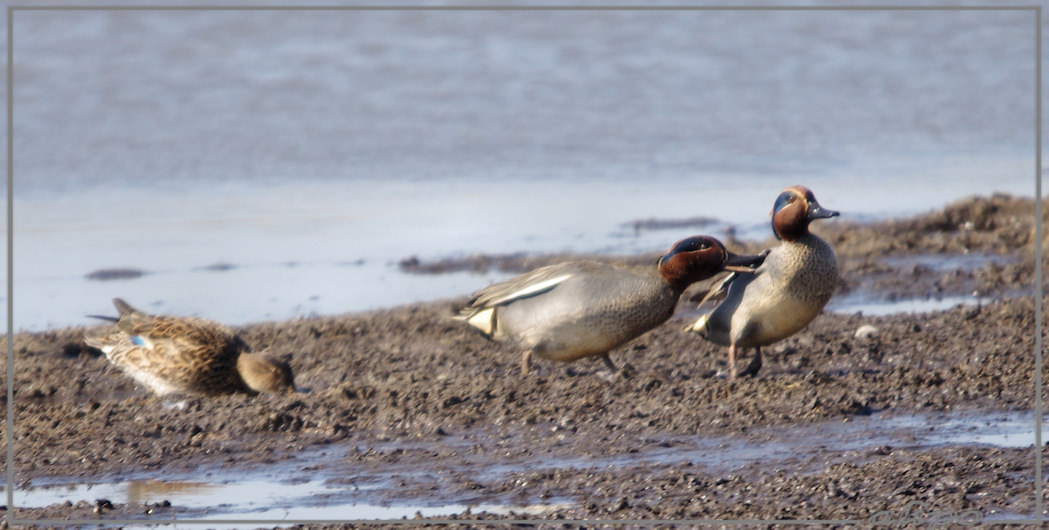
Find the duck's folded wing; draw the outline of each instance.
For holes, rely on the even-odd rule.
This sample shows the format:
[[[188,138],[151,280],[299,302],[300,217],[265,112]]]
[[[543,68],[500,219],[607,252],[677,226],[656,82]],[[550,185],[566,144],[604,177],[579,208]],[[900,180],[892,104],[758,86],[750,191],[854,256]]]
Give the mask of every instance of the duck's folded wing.
[[[747,273],[733,272],[725,277],[721,282],[707,291],[697,305],[700,306],[708,302],[719,302],[725,299],[730,290],[743,289],[757,277],[761,274],[761,272]]]
[[[476,292],[468,305],[462,309],[456,318],[466,322],[491,338],[497,329],[496,308],[522,300],[548,293],[580,271],[578,267],[571,263],[562,263],[540,268],[513,278],[484,288]]]
[[[550,291],[579,271],[572,263],[563,263],[540,268],[513,278],[504,282],[494,284],[478,291],[474,294],[469,305],[464,309],[463,314],[470,313],[481,309],[510,304],[515,301],[536,296]]]

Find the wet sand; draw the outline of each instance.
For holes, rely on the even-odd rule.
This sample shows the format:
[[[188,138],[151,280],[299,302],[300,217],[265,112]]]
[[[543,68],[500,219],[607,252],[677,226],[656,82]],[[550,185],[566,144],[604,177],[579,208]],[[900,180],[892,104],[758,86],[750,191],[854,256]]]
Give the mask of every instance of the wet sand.
[[[491,342],[450,318],[467,297],[364,313],[248,325],[237,329],[248,344],[289,360],[305,393],[288,396],[236,396],[214,399],[162,400],[151,396],[81,342],[85,327],[15,335],[15,486],[24,488],[42,480],[78,482],[256,468],[291,462],[304,452],[323,450],[299,471],[351,481],[370,474],[392,476],[395,485],[372,493],[377,502],[427,498],[435,503],[550,504],[554,508],[537,515],[461,512],[458,519],[778,519],[871,521],[872,516],[1031,517],[1035,508],[1032,449],[962,445],[915,449],[874,443],[845,454],[814,439],[789,437],[791,427],[926,413],[1031,410],[1034,393],[1033,201],[997,196],[964,200],[924,216],[865,225],[840,221],[816,223],[812,229],[837,249],[843,279],[837,296],[876,301],[978,294],[984,302],[930,313],[871,316],[825,312],[802,332],[767,349],[761,377],[724,380],[725,350],[682,331],[704,286],[694,286],[669,322],[611,354],[629,375],[610,383],[600,376],[604,364],[592,359],[566,364],[537,360],[529,377],[518,376],[519,352]],[[640,458],[657,448],[667,453],[696,436],[775,439],[779,429],[803,458],[751,463],[733,470],[689,460]],[[173,504],[86,503],[17,509],[17,519],[166,519],[196,515]],[[422,273],[496,266],[521,271],[565,256],[476,256],[457,263],[426,264],[406,259],[405,268]],[[775,242],[745,243],[728,239],[729,249],[753,252]],[[874,325],[876,334],[856,337],[857,329]],[[871,439],[878,438],[878,422],[869,423]],[[983,258],[954,267],[965,255]]]

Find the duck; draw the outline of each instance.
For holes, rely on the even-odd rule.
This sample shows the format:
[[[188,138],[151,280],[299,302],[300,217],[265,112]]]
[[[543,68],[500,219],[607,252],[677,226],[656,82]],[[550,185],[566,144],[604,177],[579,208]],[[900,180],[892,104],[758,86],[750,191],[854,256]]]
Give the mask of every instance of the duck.
[[[158,396],[177,394],[197,396],[213,396],[235,393],[263,393],[282,394],[296,391],[289,364],[250,351],[246,343],[226,326],[208,319],[147,314],[136,309],[120,298],[113,300],[120,317],[93,315],[88,316],[113,322],[115,326],[104,331],[86,334],[84,340],[87,345],[102,352],[110,362]]]
[[[677,242],[652,267],[622,267],[602,262],[583,260],[568,261],[539,268],[477,291],[456,318],[467,323],[491,340],[516,346],[522,350],[520,372],[522,376],[529,374],[533,355],[555,361],[566,362],[599,355],[614,376],[619,373],[609,354],[611,350],[662,324],[672,316],[681,295],[691,284],[707,279],[725,270],[741,272],[752,270],[761,260],[755,256],[741,256],[730,253],[720,241],[710,236],[692,236]]]
[[[777,197],[770,215],[773,232],[781,244],[769,250],[761,266],[749,274],[730,274],[716,287],[709,292],[700,305],[709,299],[721,300],[711,311],[699,317],[689,329],[712,343],[728,347],[729,378],[737,377],[735,359],[742,348],[755,348],[755,354],[747,368],[737,375],[757,376],[762,364],[761,347],[772,344],[796,333],[807,326],[822,310],[838,286],[838,267],[835,252],[828,243],[809,231],[809,224],[815,220],[836,217],[840,213],[822,207],[810,189],[800,185],[786,188]]]

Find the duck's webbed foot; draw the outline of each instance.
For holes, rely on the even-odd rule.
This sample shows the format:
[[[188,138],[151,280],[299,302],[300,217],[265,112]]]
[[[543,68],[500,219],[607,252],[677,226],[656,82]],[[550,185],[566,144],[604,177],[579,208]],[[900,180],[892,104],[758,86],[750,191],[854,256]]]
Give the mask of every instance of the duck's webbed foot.
[[[763,362],[760,347],[755,347],[755,355],[745,370],[739,374],[742,376],[754,376],[756,377],[762,366]]]
[[[630,377],[630,374],[625,366],[621,368],[617,368],[611,359],[609,353],[604,353],[600,357],[609,370],[610,371],[597,373],[598,377],[609,383],[613,383],[618,380]]]

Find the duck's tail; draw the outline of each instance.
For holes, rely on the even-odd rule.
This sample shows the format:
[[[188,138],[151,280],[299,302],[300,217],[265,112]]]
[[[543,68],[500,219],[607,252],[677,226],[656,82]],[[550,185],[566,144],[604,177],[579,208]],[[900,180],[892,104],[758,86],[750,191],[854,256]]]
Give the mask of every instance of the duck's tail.
[[[485,336],[491,338],[495,330],[496,325],[495,312],[495,307],[478,308],[474,307],[468,307],[461,310],[457,315],[453,316],[454,319],[465,322],[482,333]]]
[[[120,315],[121,316],[132,313],[136,313],[138,311],[121,298],[117,297],[112,300]],[[87,317],[113,322],[119,322],[121,318],[112,316],[89,314]]]
[[[702,315],[693,323],[686,326],[684,330],[686,332],[698,333],[701,336],[706,336],[707,332],[706,326],[710,316],[710,312]]]
[[[117,308],[121,316],[128,314],[135,313],[139,311],[133,307],[121,298],[118,297],[113,299],[114,306]]]

